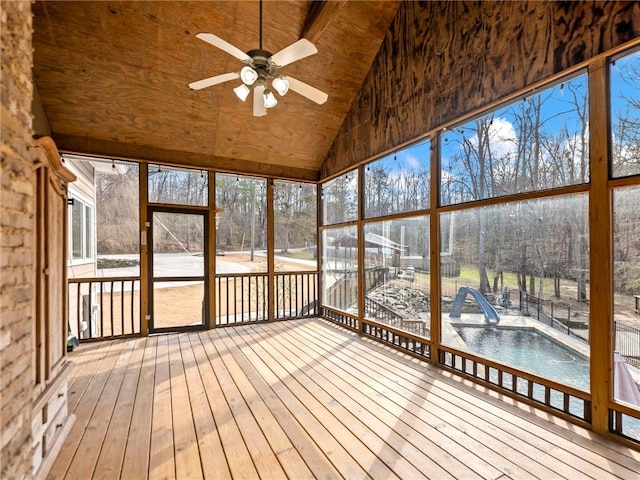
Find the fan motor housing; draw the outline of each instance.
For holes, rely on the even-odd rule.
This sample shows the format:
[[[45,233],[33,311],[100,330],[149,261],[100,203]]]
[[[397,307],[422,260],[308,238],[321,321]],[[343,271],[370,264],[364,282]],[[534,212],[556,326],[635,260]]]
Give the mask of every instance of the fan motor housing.
[[[263,50],[259,49],[255,49],[247,52],[247,53],[252,59],[252,66],[257,73],[261,79],[266,79],[274,75],[277,69],[277,66],[269,61],[269,60],[272,55],[270,52]]]

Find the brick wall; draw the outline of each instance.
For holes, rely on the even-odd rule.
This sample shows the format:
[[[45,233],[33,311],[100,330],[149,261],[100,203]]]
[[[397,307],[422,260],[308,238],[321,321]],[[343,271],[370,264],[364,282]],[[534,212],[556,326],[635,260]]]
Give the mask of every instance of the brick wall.
[[[30,1],[18,0],[1,0],[0,5],[1,84],[0,89],[1,154],[0,161],[1,186],[0,195],[0,456],[0,479],[19,479],[31,477],[31,415],[33,388],[33,351],[32,340],[34,263],[35,259],[33,231],[34,227],[34,175],[32,171],[33,154],[30,148],[32,133],[31,102],[32,94],[32,26]]]

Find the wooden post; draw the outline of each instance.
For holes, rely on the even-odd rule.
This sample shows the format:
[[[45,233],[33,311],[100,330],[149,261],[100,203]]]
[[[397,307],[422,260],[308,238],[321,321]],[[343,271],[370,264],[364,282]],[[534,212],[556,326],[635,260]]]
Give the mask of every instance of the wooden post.
[[[216,286],[217,282],[216,275],[216,251],[217,242],[216,238],[217,230],[217,217],[215,193],[215,173],[207,171],[209,208],[210,214],[208,218],[209,228],[209,234],[207,240],[209,248],[209,257],[205,267],[208,273],[208,314],[207,327],[210,328],[217,326],[216,305]]]
[[[591,188],[589,202],[590,260],[590,299],[591,303],[590,316],[590,345],[591,349],[590,366],[590,380],[592,399],[592,423],[594,431],[601,433],[608,433],[608,404],[612,396],[612,278],[612,242],[610,233],[612,212],[610,191],[608,187],[609,165],[609,121],[608,66],[606,58],[602,57],[589,66],[589,107]]]
[[[267,249],[268,271],[268,321],[275,321],[275,305],[276,301],[275,294],[275,241],[274,196],[274,180],[270,177],[267,181]]]
[[[149,328],[149,323],[148,319],[149,311],[149,280],[148,243],[149,242],[147,225],[148,219],[147,207],[148,193],[148,164],[144,163],[139,163],[139,206],[140,228],[141,233],[140,242],[140,325],[142,336],[148,336]]]
[[[435,136],[431,139],[430,148],[430,189],[429,193],[430,197],[429,203],[430,241],[430,312],[431,316],[430,329],[430,336],[431,344],[430,359],[433,364],[438,364],[439,348],[441,340],[441,305],[440,300],[441,296],[440,273],[440,228],[438,215],[436,209],[439,203],[439,193],[437,188],[439,175],[439,136]]]
[[[317,220],[316,230],[317,234],[316,243],[316,254],[317,270],[318,274],[317,279],[316,311],[318,316],[322,316],[322,310],[321,306],[323,301],[323,283],[322,272],[321,255],[324,256],[322,239],[323,231],[320,227],[323,225],[322,218],[323,205],[322,202],[322,183],[318,183],[316,191],[317,206],[316,210],[317,216],[316,222]]]
[[[361,334],[364,332],[365,300],[366,289],[364,272],[365,264],[365,241],[364,226],[363,222],[364,218],[364,173],[364,168],[362,165],[357,169],[358,179],[358,190],[357,194],[358,204],[358,218],[357,227],[358,243],[357,256],[358,266],[357,273],[358,271],[357,283],[358,293],[357,297],[358,301],[358,329]]]

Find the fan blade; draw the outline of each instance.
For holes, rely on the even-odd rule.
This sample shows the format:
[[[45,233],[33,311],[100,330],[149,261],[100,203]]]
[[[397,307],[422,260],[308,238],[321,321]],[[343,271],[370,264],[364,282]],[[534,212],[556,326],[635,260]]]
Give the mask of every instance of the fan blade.
[[[289,88],[294,91],[306,97],[311,100],[320,105],[324,104],[328,100],[328,95],[318,89],[296,79],[289,76],[286,77],[289,82]]]
[[[267,112],[265,107],[263,93],[265,90],[265,85],[256,85],[253,90],[253,116],[258,117],[264,116]]]
[[[211,77],[190,83],[189,86],[192,90],[198,90],[221,83],[240,78],[240,72],[231,72],[233,73],[228,73]]]
[[[294,43],[271,56],[269,60],[278,66],[282,67],[301,59],[314,54],[317,53],[317,48],[308,40],[303,38]]]
[[[252,60],[250,56],[236,47],[232,45],[226,41],[215,35],[210,33],[198,33],[196,37],[217,47],[235,57],[244,62],[249,62]]]

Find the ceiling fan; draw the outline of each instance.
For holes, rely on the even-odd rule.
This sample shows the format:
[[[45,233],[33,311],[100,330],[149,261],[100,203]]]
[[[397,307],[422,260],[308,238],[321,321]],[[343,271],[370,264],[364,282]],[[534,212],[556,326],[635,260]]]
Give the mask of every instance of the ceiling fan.
[[[243,82],[232,90],[243,103],[251,92],[249,87],[253,87],[253,115],[257,117],[266,115],[268,108],[275,107],[278,102],[274,94],[269,88],[269,81],[274,90],[281,96],[285,95],[290,89],[320,105],[327,101],[328,95],[320,90],[290,76],[280,74],[279,69],[296,61],[317,53],[316,47],[308,40],[303,38],[274,54],[262,49],[262,0],[260,0],[260,47],[246,53],[217,36],[211,33],[198,33],[196,37],[219,48],[238,59],[245,65],[239,71],[227,73],[207,78],[190,83],[189,87],[193,90],[197,90],[240,78]]]

